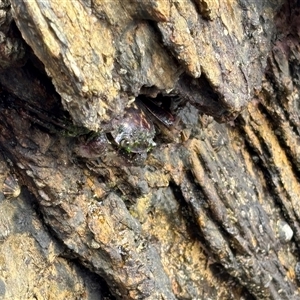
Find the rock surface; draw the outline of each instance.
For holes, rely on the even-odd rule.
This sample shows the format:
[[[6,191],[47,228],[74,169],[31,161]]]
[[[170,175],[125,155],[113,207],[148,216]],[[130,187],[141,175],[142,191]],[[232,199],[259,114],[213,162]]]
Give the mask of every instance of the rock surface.
[[[102,123],[123,114],[123,110],[131,99],[141,94],[153,94],[153,88],[158,93],[169,93],[173,90],[178,95],[184,98],[192,98],[204,112],[208,112],[220,120],[232,119],[252,98],[254,90],[260,88],[274,27],[273,17],[283,1],[248,2],[244,1],[198,1],[194,3],[189,1],[174,1],[159,0],[143,3],[139,1],[115,1],[113,5],[111,1],[78,1],[74,2],[48,1],[25,1],[11,0],[14,18],[25,40],[45,66],[46,70],[62,99],[63,105],[70,113],[74,121],[92,130],[100,130]],[[203,87],[197,80],[201,73],[206,85],[211,86],[217,102],[212,106],[211,98],[201,94]],[[196,85],[190,96],[188,92],[190,83]],[[180,79],[189,75],[188,82]]]
[[[299,205],[300,201],[299,164],[300,25],[299,20],[300,9],[296,1],[266,1],[255,4],[251,1],[157,1],[146,2],[118,1],[112,6],[110,1],[74,1],[72,7],[67,2],[45,1],[25,1],[21,3],[12,0],[13,15],[22,35],[33,51],[27,49],[27,61],[22,68],[6,69],[1,72],[0,132],[2,185],[9,172],[15,176],[22,187],[21,196],[16,199],[5,199],[1,195],[0,242],[0,291],[5,299],[39,297],[62,299],[215,299],[299,299]],[[82,141],[82,137],[66,135],[70,120],[62,110],[60,99],[74,122],[95,130],[102,129],[116,117],[120,119],[128,102],[140,94],[149,97],[159,96],[174,103],[177,96],[185,101],[178,112],[178,123],[168,129],[161,126],[155,139],[156,145],[143,161],[109,144],[97,159],[80,158],[75,150]],[[20,265],[19,275],[30,265],[29,276],[16,276],[9,252]],[[55,87],[57,94],[43,71],[43,64]],[[220,121],[231,120],[238,115],[235,120],[224,124],[217,123],[212,117]],[[20,288],[12,290],[12,281],[17,281]]]

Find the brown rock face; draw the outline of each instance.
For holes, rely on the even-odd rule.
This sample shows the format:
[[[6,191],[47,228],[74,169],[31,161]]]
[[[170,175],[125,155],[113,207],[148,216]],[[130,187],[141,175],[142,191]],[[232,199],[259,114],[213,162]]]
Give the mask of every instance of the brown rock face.
[[[176,1],[159,0],[147,1],[11,1],[11,5],[0,0],[0,30],[4,37],[0,49],[1,70],[0,75],[0,164],[0,259],[0,297],[7,299],[55,298],[65,299],[299,299],[299,226],[300,198],[299,169],[300,29],[298,1],[214,1],[210,0]],[[140,152],[134,137],[137,124],[156,132],[151,145]],[[127,112],[138,103],[141,114],[131,122]],[[126,148],[122,142],[126,134],[133,144]]]
[[[173,93],[196,103],[199,108],[221,120],[232,119],[252,98],[254,89],[259,89],[264,71],[274,25],[272,21],[277,8],[281,5],[280,1],[250,4],[246,1],[198,1],[194,4],[188,1],[155,1],[143,3],[139,1],[115,1],[113,5],[111,1],[77,2],[73,4],[56,1],[43,2],[35,1],[12,1],[13,15],[24,39],[44,64],[47,72],[62,98],[63,105],[70,113],[74,121],[92,130],[101,130],[101,123],[123,114],[123,110],[129,100],[141,94],[149,94],[153,96],[153,88],[158,93]],[[204,95],[208,85],[214,94],[215,104],[211,104],[211,95]],[[202,72],[202,80],[197,81]]]

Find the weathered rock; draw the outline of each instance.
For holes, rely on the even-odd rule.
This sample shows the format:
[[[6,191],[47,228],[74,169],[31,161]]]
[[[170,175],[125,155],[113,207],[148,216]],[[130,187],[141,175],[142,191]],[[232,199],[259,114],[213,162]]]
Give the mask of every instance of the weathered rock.
[[[68,250],[62,244],[54,238],[49,230],[45,225],[32,201],[32,196],[25,187],[20,196],[13,198],[5,198],[1,192],[0,197],[0,299],[22,299],[43,298],[47,295],[51,298],[62,299],[99,299],[107,289],[106,284],[98,277],[85,269],[77,263],[64,258]],[[1,155],[0,166],[0,182],[1,190],[6,177],[9,176],[7,163]]]
[[[11,0],[15,20],[24,38],[44,65],[62,99],[64,106],[70,113],[74,121],[93,130],[101,130],[101,122],[107,122],[123,113],[123,109],[131,98],[147,92],[147,88],[155,88],[156,92],[167,93],[175,88],[175,93],[185,98],[201,98],[203,87],[195,81],[197,93],[193,89],[193,95],[189,95],[182,87],[179,77],[181,73],[191,76],[190,81],[203,75],[217,97],[214,109],[207,110],[206,106],[211,106],[211,100],[205,97],[198,105],[205,113],[210,113],[221,121],[235,118],[237,114],[252,98],[254,90],[260,87],[274,26],[272,20],[277,9],[284,1],[266,1],[261,3],[232,1],[224,3],[197,1],[198,6],[188,1],[175,2],[163,0],[141,3],[137,1],[116,1],[113,6],[110,1],[77,2],[45,1],[19,1]],[[209,17],[210,22],[199,14],[198,8],[205,17]]]
[[[22,39],[11,29],[11,24],[13,20],[11,11],[10,6],[10,2],[7,0],[1,0],[0,3],[0,68],[1,70],[12,67],[18,67],[23,66],[27,59],[25,54],[26,52],[26,45]]]
[[[173,129],[158,132],[156,138],[157,145],[140,165],[125,159],[113,144],[96,160],[81,159],[73,150],[81,140],[60,134],[65,128],[56,121],[62,121],[58,95],[43,88],[15,92],[22,100],[2,91],[1,97],[0,140],[1,150],[10,161],[21,184],[27,186],[34,195],[33,200],[48,227],[78,261],[103,278],[117,299],[209,299],[235,299],[243,297],[249,299],[299,299],[299,264],[298,260],[300,187],[299,180],[299,47],[299,8],[296,1],[287,1],[273,21],[279,2],[265,1],[261,3],[202,1],[172,3],[161,1],[143,3],[115,2],[96,2],[87,10],[88,2],[77,2],[69,9],[62,7],[59,15],[56,2],[12,2],[18,25],[24,37],[45,66],[73,119],[90,128],[97,129],[101,121],[108,121],[126,105],[129,98],[140,93],[153,96],[160,92],[166,97],[168,89],[189,101],[178,112],[180,121]],[[249,100],[253,99],[233,123],[219,124],[202,112],[206,112],[221,120],[231,119]],[[0,75],[0,81],[13,94],[7,70]],[[9,222],[2,222],[2,235],[5,240],[11,231]],[[28,65],[16,72],[29,82]],[[102,65],[93,63],[92,47],[103,61]],[[96,34],[89,26],[103,28],[103,35]],[[35,95],[48,97],[44,107]],[[26,15],[33,28],[29,32],[24,21]],[[94,23],[84,23],[90,11]],[[102,92],[107,97],[98,101]],[[39,40],[45,47],[36,47]],[[159,42],[160,33],[165,47]],[[116,46],[111,50],[112,39]],[[104,113],[98,108],[108,108]],[[86,58],[90,65],[83,65]],[[31,86],[38,86],[34,79]],[[85,42],[88,35],[91,44]],[[14,220],[8,215],[5,220]]]

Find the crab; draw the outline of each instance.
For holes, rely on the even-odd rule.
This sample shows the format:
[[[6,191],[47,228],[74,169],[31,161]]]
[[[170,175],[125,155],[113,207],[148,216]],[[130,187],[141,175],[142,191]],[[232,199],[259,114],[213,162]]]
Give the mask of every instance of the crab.
[[[173,124],[175,120],[172,114],[152,101],[139,98],[136,99],[126,110],[122,119],[112,121],[112,130],[108,132],[95,133],[81,138],[75,148],[75,152],[78,156],[90,159],[95,159],[99,158],[109,151],[116,151],[121,150],[120,153],[127,154],[127,158],[130,154],[136,161],[138,155],[145,157],[148,152],[157,145],[154,141],[156,134],[156,128],[163,126],[169,129]]]
[[[95,159],[101,159],[107,154],[114,153],[115,157],[120,156],[126,157],[126,161],[139,161],[139,157],[146,157],[148,152],[156,146],[155,140],[158,131],[169,130],[173,125],[175,119],[171,113],[162,104],[167,101],[160,102],[156,99],[152,100],[143,96],[135,98],[137,99],[126,108],[123,116],[112,120],[109,124],[105,126],[101,132],[93,132],[89,131],[85,128],[74,126],[71,122],[69,118],[61,114],[59,118],[52,115],[40,108],[31,106],[31,104],[17,99],[13,105],[9,102],[7,105],[17,109],[22,116],[29,119],[36,124],[50,132],[73,138],[74,144],[73,151],[76,156],[92,160]]]

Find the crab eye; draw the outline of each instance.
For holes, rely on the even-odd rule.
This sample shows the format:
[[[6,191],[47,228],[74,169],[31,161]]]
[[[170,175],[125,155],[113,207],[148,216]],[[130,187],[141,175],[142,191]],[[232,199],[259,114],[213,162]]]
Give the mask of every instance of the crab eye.
[[[124,144],[127,140],[128,142],[128,138],[126,133],[122,132],[114,136],[113,134],[114,141],[119,145],[122,146],[122,144]]]
[[[119,143],[120,146],[125,148],[126,147],[130,146],[130,142],[126,139],[122,139]]]
[[[129,152],[138,153],[148,152],[152,148],[154,144],[153,139],[155,136],[155,128],[151,120],[147,119],[143,110],[137,105],[133,105],[127,108],[123,118],[112,132],[110,132],[113,141],[120,147],[124,149]]]

